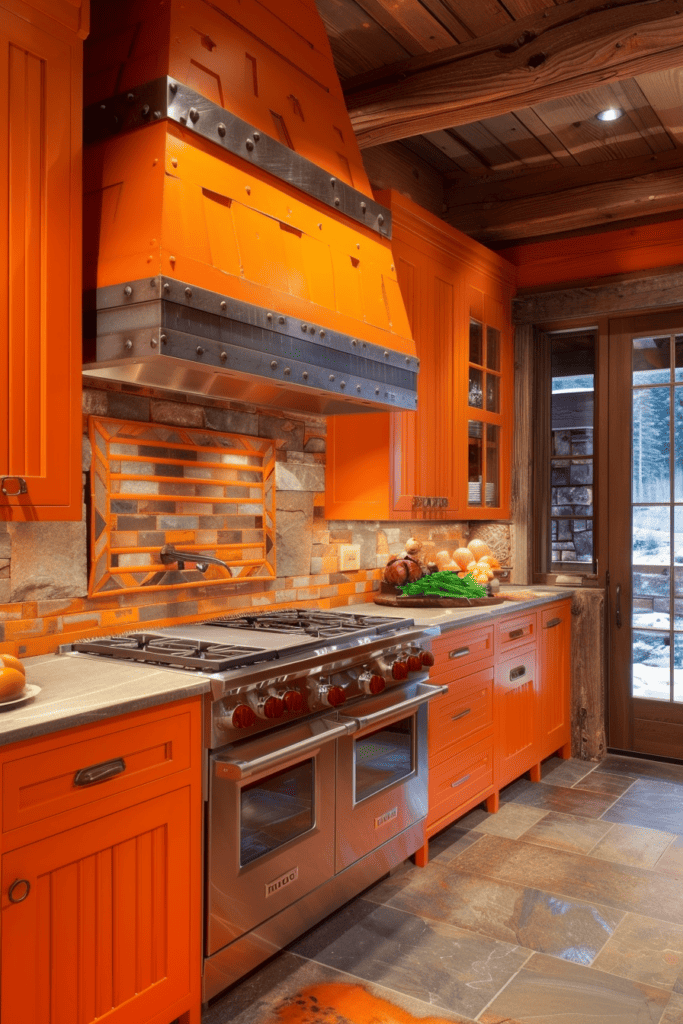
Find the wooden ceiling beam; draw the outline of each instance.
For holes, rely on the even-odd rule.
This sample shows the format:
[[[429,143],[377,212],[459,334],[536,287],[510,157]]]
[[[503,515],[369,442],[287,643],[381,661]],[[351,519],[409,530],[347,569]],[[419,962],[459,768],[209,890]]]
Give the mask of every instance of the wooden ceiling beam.
[[[394,64],[346,81],[344,87],[348,109],[361,148],[472,122],[524,108],[545,100],[573,95],[603,84],[683,64],[683,6],[681,0],[575,0],[525,17],[488,36]]]
[[[608,225],[635,218],[681,212],[683,189],[683,149],[664,153],[574,168],[561,168],[485,185],[480,184],[469,187],[452,186],[446,193],[447,211],[444,218],[448,223],[485,244],[501,243]]]

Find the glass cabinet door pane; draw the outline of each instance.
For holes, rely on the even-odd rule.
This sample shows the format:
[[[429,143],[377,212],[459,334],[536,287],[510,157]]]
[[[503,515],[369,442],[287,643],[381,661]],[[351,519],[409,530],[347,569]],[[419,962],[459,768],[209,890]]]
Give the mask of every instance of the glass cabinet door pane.
[[[633,390],[632,452],[633,482],[633,502],[668,502],[670,498],[670,427],[669,422],[670,390],[667,386]]]
[[[496,371],[500,370],[500,331],[491,327],[487,327],[487,357],[486,364],[488,368]]]
[[[683,381],[683,335],[676,335],[674,342],[674,377],[677,382]]]
[[[483,408],[483,375],[482,371],[470,367],[469,378],[468,403],[470,407],[479,408]]]
[[[500,378],[491,374],[486,374],[486,410],[492,412],[500,412]]]
[[[408,777],[414,770],[414,728],[415,718],[411,717],[389,725],[354,741],[354,762],[355,804],[360,801]]]
[[[469,506],[482,504],[483,443],[483,424],[479,421],[469,420],[468,425],[468,502]]]
[[[500,428],[490,424],[486,424],[486,483],[485,504],[489,507],[496,507],[500,504],[499,489],[499,460],[500,451],[499,440]]]
[[[314,827],[314,761],[310,759],[296,766],[284,769],[243,787],[240,796],[240,865],[246,865],[308,831]]]
[[[483,339],[482,335],[483,329],[483,325],[476,320],[470,319],[469,347],[469,362],[479,365],[483,365]]]

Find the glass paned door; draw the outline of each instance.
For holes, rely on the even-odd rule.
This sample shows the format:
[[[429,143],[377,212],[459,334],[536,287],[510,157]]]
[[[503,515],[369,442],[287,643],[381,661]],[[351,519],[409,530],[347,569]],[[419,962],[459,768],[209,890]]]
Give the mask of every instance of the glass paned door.
[[[609,745],[615,748],[681,758],[683,749],[683,335],[683,315],[656,314],[649,318],[642,317],[613,321],[610,327],[610,401],[609,424],[610,448],[610,646],[611,664]]]

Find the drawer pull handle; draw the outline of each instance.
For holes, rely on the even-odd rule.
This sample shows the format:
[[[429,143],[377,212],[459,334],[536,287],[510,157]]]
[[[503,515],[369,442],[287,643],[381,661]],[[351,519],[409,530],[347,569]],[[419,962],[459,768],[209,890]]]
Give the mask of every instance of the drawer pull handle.
[[[510,671],[509,675],[510,681],[520,678],[526,674],[526,666],[520,665]]]
[[[451,783],[451,787],[454,788],[466,782],[470,777],[469,773],[458,780]]]
[[[546,623],[544,628],[549,629],[554,627],[558,625],[563,621],[561,617],[557,617],[550,620]]]
[[[15,904],[23,902],[28,896],[31,888],[29,880],[24,879],[15,879],[8,889],[8,899]],[[21,895],[15,895],[15,891],[22,886],[25,888]]]
[[[471,712],[472,708],[468,708],[456,715],[452,716],[452,721],[455,721],[465,717]]]
[[[448,655],[449,659],[455,659],[466,655],[470,653],[470,647],[464,647],[450,651]]]
[[[513,639],[518,638],[523,636],[525,632],[523,628],[520,628],[509,632],[509,639]]]
[[[86,786],[105,781],[125,771],[126,765],[123,758],[118,758],[82,769],[76,772],[73,780],[75,786]]]
[[[23,478],[16,476],[5,476],[0,478],[0,482],[2,493],[6,496],[16,496],[28,493],[28,490],[26,482]],[[13,482],[13,489],[7,489],[7,481]]]

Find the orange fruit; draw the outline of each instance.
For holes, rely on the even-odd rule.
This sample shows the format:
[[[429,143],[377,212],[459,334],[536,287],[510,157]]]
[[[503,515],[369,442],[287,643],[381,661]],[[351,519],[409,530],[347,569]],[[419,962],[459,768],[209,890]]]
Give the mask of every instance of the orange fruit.
[[[7,654],[0,654],[0,662],[6,667],[12,668],[18,671],[25,676],[25,668],[22,662],[15,656]]]
[[[478,559],[478,562],[487,564],[493,569],[500,569],[500,563],[496,557],[492,554],[489,555],[485,555]]]
[[[25,677],[22,673],[11,667],[5,667],[0,670],[0,700],[6,700],[16,696],[21,693],[27,683]]]
[[[456,549],[453,553],[453,559],[463,570],[472,562],[477,560],[473,558],[472,552],[468,548],[463,547]]]
[[[440,570],[447,564],[451,561],[451,556],[448,551],[443,550],[436,553],[434,560]]]

